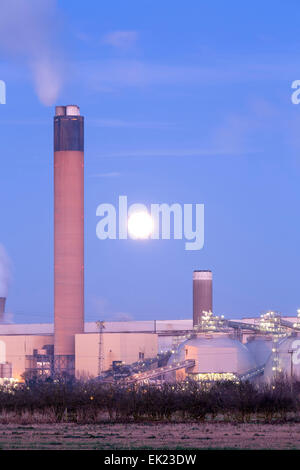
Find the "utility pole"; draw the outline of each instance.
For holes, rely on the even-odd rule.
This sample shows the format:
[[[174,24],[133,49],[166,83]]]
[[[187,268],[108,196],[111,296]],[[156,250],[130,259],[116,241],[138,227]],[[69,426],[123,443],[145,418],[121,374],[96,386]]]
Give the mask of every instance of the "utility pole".
[[[290,364],[291,366],[291,370],[290,368],[291,374],[291,389],[293,392],[293,354],[295,350],[293,349],[289,349],[288,352],[290,354],[291,358]]]
[[[105,328],[104,323],[104,321],[100,321],[100,320],[96,322],[96,325],[99,330],[99,341],[98,360],[98,376],[100,376],[102,374],[103,370],[103,363],[104,359],[103,350],[103,329]]]

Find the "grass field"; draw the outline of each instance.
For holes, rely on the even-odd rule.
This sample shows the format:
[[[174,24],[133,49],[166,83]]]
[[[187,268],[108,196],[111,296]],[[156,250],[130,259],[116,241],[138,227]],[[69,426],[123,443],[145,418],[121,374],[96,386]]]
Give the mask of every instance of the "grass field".
[[[115,424],[83,425],[63,423],[65,424],[6,425],[0,424],[0,450],[17,449],[65,449],[105,449],[109,450],[118,449],[219,449],[225,448],[236,449],[300,449],[300,424],[296,423],[284,424],[197,424],[190,423],[176,424]]]

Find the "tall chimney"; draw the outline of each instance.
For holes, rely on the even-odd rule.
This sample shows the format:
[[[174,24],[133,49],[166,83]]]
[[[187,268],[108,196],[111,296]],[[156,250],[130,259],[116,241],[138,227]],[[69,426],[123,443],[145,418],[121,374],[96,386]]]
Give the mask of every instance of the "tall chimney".
[[[5,310],[6,298],[4,297],[0,297],[0,321],[4,319]]]
[[[84,118],[80,114],[79,106],[73,105],[71,106],[57,106],[54,121],[54,368],[57,373],[66,372],[74,375],[75,355],[75,334],[84,332]]]
[[[209,270],[195,270],[193,273],[193,326],[197,326],[204,311],[212,311],[212,272]]]

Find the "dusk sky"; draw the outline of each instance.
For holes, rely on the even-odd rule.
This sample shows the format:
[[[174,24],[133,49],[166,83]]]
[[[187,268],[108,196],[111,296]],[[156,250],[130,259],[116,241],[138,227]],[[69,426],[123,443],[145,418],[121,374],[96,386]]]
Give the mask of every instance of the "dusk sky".
[[[85,320],[152,319],[183,319],[192,317],[192,273],[195,268],[213,270],[214,312],[233,318],[259,314],[271,308],[292,316],[300,306],[300,188],[300,105],[291,103],[292,82],[300,78],[300,5],[298,1],[248,2],[227,1],[127,0],[98,1],[0,0],[0,77],[6,84],[6,104],[0,106],[1,163],[0,180],[0,241],[12,263],[12,275],[6,304],[16,323],[53,321],[53,118],[55,105],[78,104],[85,120]],[[96,236],[96,207],[102,203],[117,204],[119,195],[127,195],[129,203],[205,204],[205,242],[202,251],[185,251],[184,240],[99,240]]]

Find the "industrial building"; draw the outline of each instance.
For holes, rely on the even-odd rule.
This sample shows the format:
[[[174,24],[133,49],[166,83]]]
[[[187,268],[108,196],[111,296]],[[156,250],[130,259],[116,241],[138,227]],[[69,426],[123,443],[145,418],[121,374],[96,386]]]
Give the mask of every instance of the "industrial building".
[[[75,334],[75,352],[74,357],[75,373],[78,378],[86,378],[99,377],[102,373],[111,369],[116,362],[128,365],[138,362],[142,363],[147,360],[168,352],[170,356],[165,367],[152,369],[134,377],[136,381],[148,380],[167,381],[182,380],[188,377],[198,381],[229,380],[256,380],[270,382],[279,371],[289,377],[294,376],[300,377],[300,366],[298,360],[300,349],[300,323],[298,317],[281,317],[277,314],[270,312],[261,317],[238,320],[228,320],[205,314],[199,327],[193,327],[193,319],[184,320],[105,322],[103,331],[99,327],[98,322],[85,322],[84,333]],[[0,377],[21,380],[24,372],[34,372],[38,374],[50,374],[54,367],[53,359],[54,345],[54,324],[0,324],[0,326]]]
[[[150,332],[140,333],[136,332],[114,332],[102,334],[96,333],[75,334],[75,364],[76,376],[79,378],[98,377],[102,371],[108,370],[114,362],[121,362],[125,364],[130,364],[148,358],[157,357],[157,335]],[[0,325],[0,378],[13,378],[21,382],[24,373],[36,373],[40,375],[50,375],[55,369],[55,363],[53,362],[54,334],[41,334],[29,333],[36,329],[37,325],[30,329],[31,325]],[[9,326],[18,327],[17,331],[24,332],[21,334],[9,333]]]
[[[84,322],[84,120],[77,105],[57,106],[54,119],[54,324],[10,324],[3,321],[6,301],[4,297],[0,298],[0,380],[23,380],[24,374],[43,375],[68,373],[79,378],[97,378],[104,381],[109,371],[134,364],[140,364],[127,372],[126,382],[155,382],[184,380],[188,377],[197,381],[234,380],[253,380],[271,382],[279,373],[300,377],[300,365],[298,361],[298,350],[300,346],[300,311],[295,318],[285,318],[275,312],[268,312],[260,317],[237,320],[231,320],[213,314],[212,275],[211,270],[194,270],[193,275],[193,317],[185,320],[132,321],[126,322]],[[165,363],[158,364],[158,355],[165,357]]]

